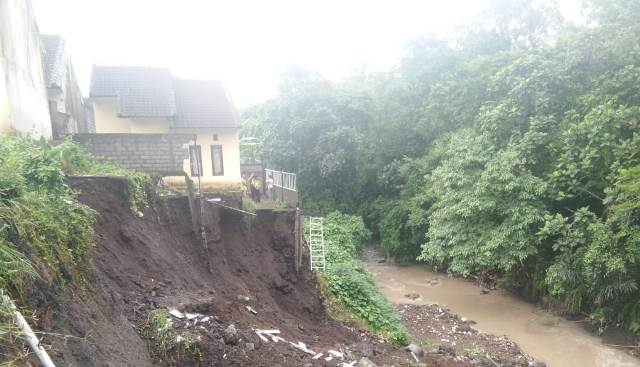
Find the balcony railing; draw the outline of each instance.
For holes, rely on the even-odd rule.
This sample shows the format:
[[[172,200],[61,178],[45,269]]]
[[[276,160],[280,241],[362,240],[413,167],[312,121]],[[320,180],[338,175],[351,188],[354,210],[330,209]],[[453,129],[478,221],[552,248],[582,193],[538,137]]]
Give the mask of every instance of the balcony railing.
[[[268,180],[269,176],[273,178],[273,186],[281,188],[292,191],[297,191],[297,187],[296,174],[268,169],[265,169],[265,176]]]

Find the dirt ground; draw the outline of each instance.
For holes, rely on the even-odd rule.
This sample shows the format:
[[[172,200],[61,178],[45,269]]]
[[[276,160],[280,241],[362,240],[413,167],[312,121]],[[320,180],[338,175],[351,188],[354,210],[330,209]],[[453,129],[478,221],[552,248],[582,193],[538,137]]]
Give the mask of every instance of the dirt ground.
[[[306,266],[296,273],[294,262],[293,212],[284,210],[264,211],[254,220],[211,204],[206,204],[204,220],[209,254],[207,258],[202,242],[194,234],[188,199],[181,197],[159,199],[139,217],[133,214],[126,199],[126,183],[118,178],[93,178],[71,179],[69,184],[79,192],[79,200],[97,210],[96,247],[86,270],[86,279],[82,284],[61,289],[40,280],[27,297],[29,306],[36,310],[37,321],[36,328],[48,332],[42,337],[56,363],[62,366],[322,366],[535,366],[542,365],[520,351],[517,345],[507,339],[477,332],[464,320],[437,306],[399,305],[403,321],[421,345],[414,357],[407,349],[393,346],[366,331],[348,327],[327,318],[316,280]],[[171,332],[177,339],[191,338],[199,352],[193,353],[177,347],[159,348],[159,341],[146,334],[149,316],[159,310],[172,311],[179,316],[169,316]],[[259,330],[274,330],[280,333],[258,335]]]
[[[59,289],[41,280],[30,292],[28,306],[36,310],[37,320],[35,327],[46,332],[42,342],[50,348],[52,357],[61,366],[310,366],[369,365],[366,358],[379,366],[407,366],[420,364],[403,348],[397,348],[364,331],[346,327],[327,318],[315,277],[306,267],[297,273],[294,266],[293,215],[292,211],[267,211],[252,221],[236,213],[207,204],[205,218],[210,257],[205,256],[202,243],[193,233],[188,202],[184,197],[162,199],[144,212],[142,217],[134,216],[126,199],[126,182],[111,178],[81,178],[68,183],[79,192],[79,199],[97,211],[96,246],[86,270],[86,281],[81,285]],[[164,350],[142,330],[153,310],[174,310],[198,315],[192,319],[171,317],[171,329],[180,339],[189,335],[199,351],[197,355],[171,348]],[[455,356],[447,350],[439,350],[417,357],[429,366],[469,366],[478,364],[463,356]],[[269,336],[264,341],[254,329],[279,329],[277,343]],[[303,342],[307,352],[293,346]],[[338,353],[329,362],[330,350]],[[311,359],[318,353],[324,353],[320,359]]]

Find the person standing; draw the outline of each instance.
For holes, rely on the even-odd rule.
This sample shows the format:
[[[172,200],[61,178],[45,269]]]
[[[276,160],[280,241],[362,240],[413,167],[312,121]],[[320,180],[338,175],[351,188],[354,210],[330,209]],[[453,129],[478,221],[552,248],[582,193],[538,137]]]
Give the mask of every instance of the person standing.
[[[255,174],[251,174],[247,182],[251,195],[252,199],[256,202],[260,202],[260,191],[259,187],[260,183],[256,179]]]
[[[266,187],[267,189],[266,194],[268,198],[273,199],[273,187],[274,182],[272,174],[269,174],[269,175],[266,180]]]

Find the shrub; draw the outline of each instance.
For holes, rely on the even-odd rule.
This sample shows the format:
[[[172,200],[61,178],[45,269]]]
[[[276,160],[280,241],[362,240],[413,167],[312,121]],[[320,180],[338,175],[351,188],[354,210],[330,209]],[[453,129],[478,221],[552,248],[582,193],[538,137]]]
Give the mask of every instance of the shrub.
[[[370,234],[360,217],[334,212],[325,217],[324,224],[325,247],[327,267],[322,276],[337,299],[349,308],[351,312],[363,320],[374,331],[382,334],[394,343],[403,345],[408,344],[410,337],[405,327],[400,323],[400,319],[393,307],[376,286],[372,276],[357,258],[365,241],[370,240]]]

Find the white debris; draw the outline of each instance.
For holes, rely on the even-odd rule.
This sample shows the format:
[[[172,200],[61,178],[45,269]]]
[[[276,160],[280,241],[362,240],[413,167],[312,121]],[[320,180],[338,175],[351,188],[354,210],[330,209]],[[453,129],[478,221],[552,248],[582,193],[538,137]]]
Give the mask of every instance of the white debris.
[[[168,312],[173,316],[179,319],[183,319],[185,317],[183,313],[175,309],[173,309]]]
[[[262,330],[258,329],[256,330],[264,334],[280,334],[280,330],[274,329],[266,330]]]
[[[285,341],[285,339],[273,334],[278,334],[281,332],[280,331],[276,329],[264,330],[259,329],[255,329],[256,334],[260,337],[263,341],[268,342],[268,341],[265,336],[267,336],[271,338],[273,342]]]
[[[268,339],[259,331],[261,330],[255,330],[256,334],[263,340],[261,341],[268,342]]]
[[[199,321],[203,322],[207,322],[212,318],[209,316],[207,316],[203,318]]]
[[[189,313],[185,313],[186,318],[189,320],[203,316],[203,315],[195,313],[196,314]]]
[[[179,334],[176,338],[176,342],[180,343],[183,339],[184,338],[180,335]]]
[[[328,353],[338,358],[343,359],[343,353],[333,350],[329,350]]]
[[[316,355],[316,353],[309,349],[307,347],[304,343],[299,341],[297,344],[290,342],[290,344],[294,346],[296,348],[304,352],[309,354]]]
[[[347,362],[340,364],[340,366],[345,367],[351,367],[355,366],[355,365],[357,361],[352,361],[354,362],[346,363]]]
[[[330,361],[334,359],[332,356],[329,356],[325,358],[326,361]]]
[[[323,353],[319,353],[313,357],[312,360],[315,360],[321,358],[323,355]]]
[[[248,311],[255,315],[259,314],[256,312],[258,311],[256,311],[250,306],[245,306]]]
[[[411,354],[415,360],[416,362],[420,362],[417,357],[414,353],[415,352],[411,352]]]

